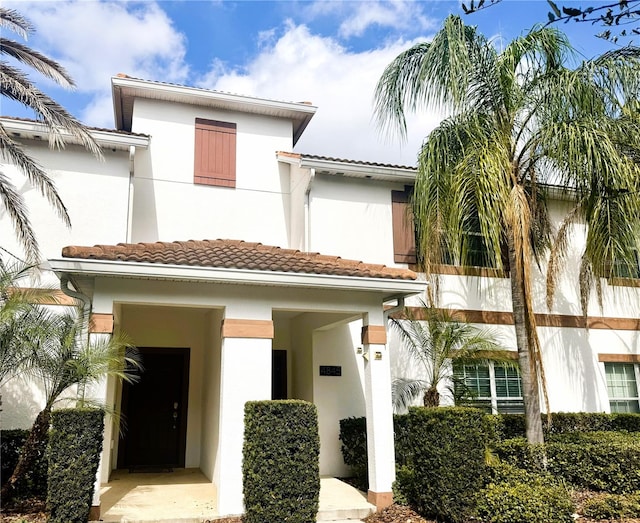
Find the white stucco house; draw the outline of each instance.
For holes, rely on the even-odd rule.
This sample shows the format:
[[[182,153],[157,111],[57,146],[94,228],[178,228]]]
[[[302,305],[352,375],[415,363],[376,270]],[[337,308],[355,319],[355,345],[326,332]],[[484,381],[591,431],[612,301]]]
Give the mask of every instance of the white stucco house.
[[[102,163],[72,142],[63,152],[48,149],[44,127],[36,122],[4,117],[1,124],[51,173],[74,224],[69,230],[56,219],[48,204],[25,185],[21,185],[45,259],[64,292],[89,304],[93,319],[92,336],[108,336],[121,329],[132,338],[143,356],[147,376],[140,385],[124,386],[108,380],[96,394],[125,414],[129,427],[122,437],[112,423],[105,430],[99,482],[106,482],[114,469],[162,466],[198,468],[217,488],[219,515],[242,513],[241,460],[244,404],[248,399],[293,398],[311,401],[318,407],[321,445],[320,473],[335,476],[347,475],[338,440],[339,419],[367,415],[370,502],[380,507],[390,504],[394,469],[391,378],[412,373],[387,330],[387,317],[424,293],[428,283],[415,269],[414,238],[406,219],[407,194],[416,176],[415,168],[294,153],[295,145],[316,112],[314,105],[261,99],[117,75],[112,80],[115,129],[91,131],[105,152]],[[567,267],[553,312],[543,304],[543,277],[538,282],[541,299],[536,305],[552,411],[585,411],[638,410],[640,379],[640,271],[605,283],[603,310],[594,301],[590,310],[598,314],[584,320],[580,311],[575,268]],[[506,345],[515,350],[508,279],[491,268],[442,266],[441,305],[456,310],[469,321],[499,330]],[[471,383],[476,384],[480,404],[495,411],[517,411],[522,400],[517,375],[493,365],[463,369]],[[38,409],[38,391],[16,379],[3,390],[2,428],[27,427]],[[0,214],[2,248],[20,255],[9,220]],[[559,192],[551,210],[560,214],[567,203]],[[577,261],[582,231],[574,231]],[[100,505],[99,488],[93,504]]]

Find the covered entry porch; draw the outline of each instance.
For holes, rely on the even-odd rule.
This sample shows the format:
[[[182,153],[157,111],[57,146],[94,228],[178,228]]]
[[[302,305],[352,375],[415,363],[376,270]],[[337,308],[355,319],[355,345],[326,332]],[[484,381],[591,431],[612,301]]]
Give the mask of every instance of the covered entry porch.
[[[338,438],[338,420],[350,416],[368,416],[369,501],[378,507],[391,503],[394,466],[389,360],[386,348],[385,306],[424,289],[410,271],[240,242],[179,242],[66,248],[63,259],[51,261],[53,268],[90,300],[95,321],[92,336],[107,336],[118,330],[128,333],[149,365],[137,386],[123,387],[112,379],[96,393],[127,415],[127,430],[119,437],[120,427],[107,423],[98,483],[108,483],[113,469],[152,472],[163,469],[198,468],[212,486],[216,510],[220,516],[242,513],[242,473],[243,409],[246,401],[286,397],[312,401],[318,409],[321,444],[320,474],[335,476],[345,475]],[[99,489],[93,503],[100,505]]]
[[[215,486],[199,469],[178,469],[173,473],[129,473],[125,471],[117,471],[113,473],[109,482],[101,486],[102,515],[100,519],[106,523],[130,521],[142,522],[173,521],[178,520],[182,523],[199,523],[221,517],[215,503]],[[362,519],[375,510],[374,506],[368,503],[365,495],[351,486],[335,478],[323,477],[321,483],[318,521],[341,521]]]

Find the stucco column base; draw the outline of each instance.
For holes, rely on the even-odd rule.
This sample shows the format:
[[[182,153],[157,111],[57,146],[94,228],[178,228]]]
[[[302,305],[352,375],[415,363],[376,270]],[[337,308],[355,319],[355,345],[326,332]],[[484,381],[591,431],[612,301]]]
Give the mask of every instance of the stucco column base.
[[[93,505],[95,506],[91,506],[89,516],[89,521],[96,521],[100,520],[101,510],[101,506],[99,505]]]
[[[368,502],[373,505],[375,505],[377,510],[381,510],[389,506],[393,503],[393,492],[374,492],[370,490],[368,492]]]

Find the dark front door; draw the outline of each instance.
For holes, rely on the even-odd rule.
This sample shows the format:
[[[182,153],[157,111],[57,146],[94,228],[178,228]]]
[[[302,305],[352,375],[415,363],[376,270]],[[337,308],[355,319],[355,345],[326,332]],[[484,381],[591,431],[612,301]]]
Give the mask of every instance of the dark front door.
[[[122,398],[122,412],[124,419],[124,434],[119,446],[118,459],[118,467],[131,469],[184,467],[185,463],[189,357],[189,349],[161,348],[139,348],[143,368],[139,382],[132,384],[124,383]]]
[[[287,350],[272,350],[272,400],[280,400],[288,398],[287,391]]]

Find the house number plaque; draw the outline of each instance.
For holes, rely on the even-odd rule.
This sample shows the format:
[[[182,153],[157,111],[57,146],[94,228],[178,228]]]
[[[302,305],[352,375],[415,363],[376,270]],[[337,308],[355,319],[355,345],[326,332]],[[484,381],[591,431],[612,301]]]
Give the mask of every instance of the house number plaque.
[[[319,368],[319,372],[320,376],[341,376],[341,366],[322,366],[322,364]]]

